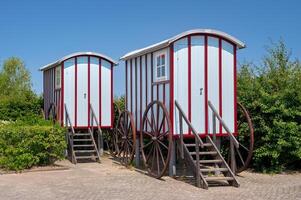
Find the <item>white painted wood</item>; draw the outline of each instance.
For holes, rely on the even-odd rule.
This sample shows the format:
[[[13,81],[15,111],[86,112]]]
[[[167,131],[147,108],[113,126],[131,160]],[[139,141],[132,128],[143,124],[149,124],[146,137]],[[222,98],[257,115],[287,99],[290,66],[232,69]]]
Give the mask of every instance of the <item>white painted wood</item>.
[[[186,115],[188,116],[188,42],[187,38],[184,38],[174,43],[174,93],[174,97],[178,102],[181,106]],[[178,112],[176,108],[175,115],[175,134],[179,134],[179,125]],[[188,132],[188,128],[186,124],[184,122],[183,125],[183,132],[186,133]]]
[[[152,98],[152,81],[151,72],[152,74],[151,65],[151,54],[147,54],[147,74],[148,78],[147,80],[148,84],[147,82],[148,92],[147,90],[148,94],[147,105],[149,105],[152,101],[151,96]],[[146,130],[151,131],[151,129],[148,125],[148,129]],[[149,114],[148,117],[150,117],[150,113],[147,114]]]
[[[136,97],[136,93],[135,89],[136,79],[135,74],[136,68],[135,59],[132,59],[132,110],[131,110],[135,123],[135,127],[136,125],[136,112],[135,114],[136,110],[135,110],[136,108],[136,101],[135,103]]]
[[[77,58],[77,107],[77,126],[87,126],[88,124],[88,57],[86,56],[82,56]],[[73,81],[72,82],[74,85]]]
[[[212,37],[208,37],[208,100],[213,104],[215,108],[219,111],[219,49],[218,38]],[[208,108],[208,118],[209,124],[208,129],[209,127],[209,133],[212,133],[212,113],[211,109]],[[216,123],[216,129],[218,133],[219,131],[219,123]]]
[[[95,113],[97,120],[100,121],[99,112],[99,79],[100,81],[99,72],[99,68],[100,70],[99,63],[99,58],[95,57],[90,57],[90,102]],[[92,123],[95,125],[95,122]]]
[[[127,60],[127,81],[126,79],[127,83],[127,110],[130,111],[131,105],[131,92],[130,94],[131,88],[131,69],[130,60]]]
[[[141,84],[142,89],[142,93],[141,95],[142,99],[141,103],[142,107],[142,117],[143,119],[143,115],[146,107],[146,71],[145,60],[145,56],[142,56],[142,76],[141,81],[142,79],[142,86]]]
[[[204,36],[192,36],[191,39],[191,121],[195,129],[198,133],[205,133],[205,78],[204,73],[205,68],[204,59]]]
[[[225,41],[222,41],[222,117],[231,132],[234,132],[234,60],[233,49],[233,45]],[[223,133],[225,133],[225,131],[223,128]]]
[[[137,90],[137,117],[135,118],[136,120],[136,124],[137,130],[140,130],[140,110],[141,112],[140,105],[140,86],[141,88],[140,83],[140,57],[138,57],[137,60],[137,88],[136,86]]]
[[[112,103],[111,96],[111,63],[103,59],[101,61],[101,105],[101,126],[110,126],[111,124],[111,101]]]
[[[75,98],[74,100],[75,94],[75,61],[74,59],[70,59],[64,62],[64,104],[66,104],[69,114],[72,125],[74,126],[75,122]],[[64,125],[65,123],[66,116],[64,112]]]

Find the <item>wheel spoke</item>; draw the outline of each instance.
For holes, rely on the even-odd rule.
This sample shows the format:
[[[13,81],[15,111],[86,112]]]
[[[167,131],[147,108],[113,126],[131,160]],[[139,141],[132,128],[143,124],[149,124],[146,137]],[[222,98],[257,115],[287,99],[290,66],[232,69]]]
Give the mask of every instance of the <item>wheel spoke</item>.
[[[149,132],[144,131],[144,133],[152,138],[154,136]]]
[[[158,144],[156,144],[156,156],[157,160],[156,158],[157,164],[157,169],[159,175],[160,173],[160,167],[159,156],[158,147],[159,149]]]
[[[168,150],[168,148],[164,143],[159,140],[157,140],[160,144]]]
[[[146,163],[147,163],[153,150],[154,146],[155,145],[152,145],[150,151],[149,151],[146,159]]]
[[[159,139],[167,135],[168,132],[169,134],[169,130],[166,131],[162,134],[159,135],[158,138]]]
[[[161,148],[159,148],[160,157],[161,157],[163,165],[165,166],[166,165],[163,154],[161,150]]]
[[[158,128],[158,133],[161,133],[161,131],[165,121],[165,114],[163,111],[163,115],[161,123],[159,129]]]
[[[153,143],[153,140],[150,141],[150,142],[143,146],[143,149],[147,147],[148,146]]]
[[[148,118],[146,118],[146,119],[150,126],[153,132],[156,132],[153,127],[151,122],[150,122]]]
[[[151,126],[153,131],[156,132],[154,128],[154,127],[158,127],[156,125],[157,121],[156,123],[154,115],[153,106],[151,110],[152,111],[151,114],[152,119],[152,123]]]

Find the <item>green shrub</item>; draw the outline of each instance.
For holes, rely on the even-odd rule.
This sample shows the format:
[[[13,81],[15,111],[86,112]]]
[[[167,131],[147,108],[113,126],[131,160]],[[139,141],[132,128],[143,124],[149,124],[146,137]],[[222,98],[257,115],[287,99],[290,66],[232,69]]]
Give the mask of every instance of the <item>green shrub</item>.
[[[279,172],[286,169],[295,169],[301,167],[301,65],[299,61],[292,61],[289,57],[290,54],[281,40],[278,44],[274,44],[271,48],[268,48],[268,53],[260,66],[255,66],[248,64],[243,65],[238,75],[238,98],[246,107],[251,114],[254,126],[255,134],[255,150],[253,158],[253,165],[256,170],[267,172]]]
[[[66,147],[65,136],[65,130],[58,125],[52,126],[51,122],[44,122],[43,123],[41,119],[39,125],[27,125],[26,123],[22,122],[4,124],[0,125],[0,167],[5,169],[12,170],[20,170],[37,166],[53,164],[57,160],[64,158],[64,151]]]

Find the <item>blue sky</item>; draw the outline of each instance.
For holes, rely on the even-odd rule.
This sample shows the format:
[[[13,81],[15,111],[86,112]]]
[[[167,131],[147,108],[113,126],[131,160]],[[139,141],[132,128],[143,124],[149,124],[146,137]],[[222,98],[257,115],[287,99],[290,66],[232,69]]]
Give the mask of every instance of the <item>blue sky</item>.
[[[97,0],[83,0],[79,1],[73,0],[28,0],[24,1],[16,0],[1,0],[0,5],[0,62],[11,56],[21,57],[25,62],[32,75],[33,88],[38,93],[42,93],[42,73],[38,71],[38,68],[68,54],[78,51],[93,51],[105,54],[117,60],[125,53],[160,41],[187,30],[197,28],[212,28],[226,32],[245,42],[248,48],[238,51],[238,58],[240,63],[246,61],[259,63],[265,52],[265,46],[270,44],[270,40],[277,41],[282,37],[293,53],[292,58],[300,58],[301,52],[300,38],[301,34],[301,1],[265,0],[250,1],[232,0],[223,1],[205,0],[185,0],[181,1],[171,0],[147,0],[120,1],[114,0],[105,1]],[[114,94],[119,95],[124,93],[124,65],[122,61],[114,72]]]

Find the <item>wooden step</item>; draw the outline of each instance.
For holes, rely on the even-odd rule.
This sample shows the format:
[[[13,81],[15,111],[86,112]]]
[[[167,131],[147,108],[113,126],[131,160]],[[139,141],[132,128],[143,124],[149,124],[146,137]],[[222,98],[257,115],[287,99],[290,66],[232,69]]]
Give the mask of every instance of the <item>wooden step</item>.
[[[217,176],[212,176],[208,177],[205,177],[205,180],[208,181],[231,181],[235,179],[233,177],[229,177]]]
[[[92,139],[90,138],[83,139],[85,138],[81,139],[73,139],[74,142],[85,141],[92,141]]]
[[[202,164],[215,163],[222,163],[222,160],[200,160],[199,163]]]
[[[95,148],[94,150],[74,150],[75,153],[91,153],[96,152]]]
[[[92,155],[90,156],[75,156],[76,159],[89,159],[98,158],[98,156]]]
[[[215,151],[209,151],[205,152],[199,152],[199,155],[215,155],[218,153]],[[190,155],[196,155],[196,152],[190,152]]]
[[[92,144],[75,144],[77,145],[73,145],[73,147],[94,147],[94,145]]]
[[[90,134],[88,133],[77,133],[73,136],[90,136]]]
[[[203,172],[214,172],[218,171],[225,172],[229,170],[226,168],[201,168],[200,171]]]
[[[194,147],[197,145],[194,143],[190,144],[185,144],[186,147]],[[203,143],[204,147],[208,147],[213,145],[210,143],[205,143],[204,144]],[[200,146],[201,146],[201,145],[200,144]]]

